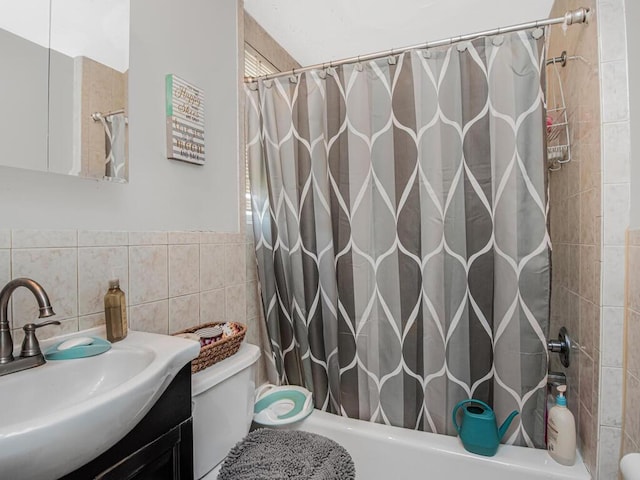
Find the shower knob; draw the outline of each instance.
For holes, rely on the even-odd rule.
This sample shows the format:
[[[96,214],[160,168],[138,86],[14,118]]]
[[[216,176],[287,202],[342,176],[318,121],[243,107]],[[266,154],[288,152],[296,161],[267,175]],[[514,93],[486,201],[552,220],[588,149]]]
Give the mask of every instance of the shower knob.
[[[547,344],[548,350],[551,352],[559,354],[561,363],[565,367],[570,367],[570,353],[572,346],[572,342],[565,327],[561,327],[558,336],[558,340],[549,340]]]

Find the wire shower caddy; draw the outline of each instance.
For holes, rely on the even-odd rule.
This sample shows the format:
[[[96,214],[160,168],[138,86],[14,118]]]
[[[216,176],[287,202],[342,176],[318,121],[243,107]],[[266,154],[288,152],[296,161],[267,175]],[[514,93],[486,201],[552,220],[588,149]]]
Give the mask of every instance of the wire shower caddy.
[[[551,171],[557,171],[561,169],[563,165],[571,161],[571,150],[569,126],[565,96],[561,77],[559,72],[558,65],[565,66],[568,59],[566,51],[563,51],[560,57],[554,57],[546,62],[547,66],[552,66],[555,82],[547,80],[547,117],[546,121],[547,137],[547,149],[548,169]]]

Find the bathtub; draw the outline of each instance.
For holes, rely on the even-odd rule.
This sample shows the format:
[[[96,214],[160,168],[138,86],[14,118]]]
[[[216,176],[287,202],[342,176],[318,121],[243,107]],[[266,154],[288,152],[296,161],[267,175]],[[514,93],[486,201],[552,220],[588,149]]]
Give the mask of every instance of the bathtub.
[[[502,445],[494,457],[482,457],[465,451],[457,437],[445,436],[370,423],[341,417],[314,409],[312,414],[306,419],[290,428],[319,434],[331,438],[346,448],[355,460],[357,480],[411,480],[448,479],[498,480],[575,479],[587,480],[591,478],[579,456],[573,467],[560,466],[543,450]]]

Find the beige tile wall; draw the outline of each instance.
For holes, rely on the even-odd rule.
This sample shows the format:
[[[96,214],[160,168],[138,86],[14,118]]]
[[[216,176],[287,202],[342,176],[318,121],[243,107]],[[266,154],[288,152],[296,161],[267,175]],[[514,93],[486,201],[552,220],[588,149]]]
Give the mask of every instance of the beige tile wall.
[[[563,50],[578,57],[561,70],[566,89],[574,160],[561,171],[550,175],[551,236],[554,244],[553,267],[552,334],[563,324],[569,327],[580,348],[577,363],[568,370],[569,385],[573,398],[569,404],[577,416],[581,450],[592,476],[601,480],[617,478],[618,463],[622,432],[623,371],[622,362],[624,295],[625,232],[629,219],[629,120],[624,0],[593,0],[589,1],[555,0],[552,17],[580,6],[588,6],[594,13],[589,26],[570,27],[565,34],[556,26],[551,33],[550,55],[557,56]],[[555,359],[552,369],[559,368]]]
[[[248,325],[247,341],[260,346],[263,332],[252,239],[250,235],[202,232],[127,232],[0,230],[0,288],[12,278],[26,276],[38,281],[48,293],[61,325],[43,327],[39,332],[39,339],[93,327],[104,323],[103,299],[110,278],[118,277],[127,296],[129,323],[131,329],[166,334],[213,321],[238,321]],[[22,341],[22,325],[34,321],[38,323],[36,303],[28,291],[19,288],[13,295],[10,316],[14,344]],[[262,358],[258,380],[261,384],[266,380],[265,363]]]
[[[640,451],[640,348],[637,347],[640,343],[640,230],[630,231],[628,237],[627,262],[627,280],[628,284],[625,323],[625,348],[624,379],[625,399],[623,420],[623,441],[622,454]]]
[[[597,454],[599,344],[600,337],[601,209],[600,120],[597,23],[597,19],[587,26],[571,27],[564,33],[558,25],[551,29],[548,57],[559,56],[564,49],[571,55],[580,55],[584,60],[568,62],[566,67],[559,69],[565,92],[572,150],[572,161],[549,175],[550,193],[550,232],[553,246],[552,267],[552,298],[550,336],[555,339],[561,326],[565,326],[580,348],[568,369],[561,367],[557,355],[551,355],[551,371],[565,371],[567,377],[569,406],[576,418],[580,449],[590,472],[596,472]],[[596,10],[596,0],[556,0],[550,17],[561,16],[565,11],[585,6]],[[554,66],[547,68],[548,83],[556,80]],[[585,96],[584,92],[596,92]]]
[[[86,177],[102,179],[105,173],[104,166],[106,153],[104,128],[101,123],[93,120],[91,115],[97,111],[104,114],[121,109],[127,109],[127,95],[128,73],[122,73],[87,57],[75,57],[76,68],[81,77],[80,130],[80,150],[82,175]],[[127,171],[124,178],[128,178]]]

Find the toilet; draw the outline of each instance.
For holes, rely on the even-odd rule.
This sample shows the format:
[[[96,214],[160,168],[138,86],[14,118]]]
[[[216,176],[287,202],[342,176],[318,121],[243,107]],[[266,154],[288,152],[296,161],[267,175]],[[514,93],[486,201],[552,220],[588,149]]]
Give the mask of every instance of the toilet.
[[[193,427],[194,479],[215,480],[225,457],[231,448],[248,434],[253,416],[256,365],[260,355],[259,347],[243,343],[237,353],[220,362],[192,375],[192,407]]]

